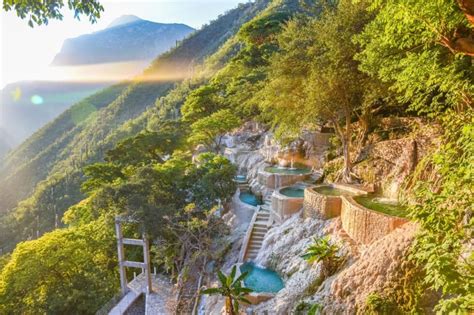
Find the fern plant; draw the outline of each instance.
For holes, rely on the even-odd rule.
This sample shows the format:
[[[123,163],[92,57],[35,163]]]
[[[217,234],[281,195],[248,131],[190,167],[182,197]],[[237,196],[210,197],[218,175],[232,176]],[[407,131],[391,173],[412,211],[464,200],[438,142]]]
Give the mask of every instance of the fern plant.
[[[315,263],[313,262],[321,263],[322,274],[326,277],[329,276],[335,272],[342,261],[342,258],[337,255],[339,248],[336,244],[330,242],[330,238],[326,236],[321,238],[315,238],[312,244],[307,248],[305,252],[301,257],[309,263]]]

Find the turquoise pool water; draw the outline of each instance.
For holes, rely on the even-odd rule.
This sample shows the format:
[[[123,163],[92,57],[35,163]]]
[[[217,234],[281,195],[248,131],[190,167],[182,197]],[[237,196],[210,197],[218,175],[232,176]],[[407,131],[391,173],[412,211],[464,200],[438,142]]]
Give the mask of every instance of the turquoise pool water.
[[[290,186],[292,187],[287,187],[280,190],[280,193],[286,196],[296,198],[303,198],[304,196],[304,188],[297,186]]]
[[[307,168],[295,168],[293,169],[289,168],[285,168],[274,166],[270,166],[272,167],[266,167],[265,170],[267,172],[278,174],[282,174],[295,175],[307,174],[311,172],[311,170]]]
[[[247,180],[245,175],[236,175],[234,179],[236,180],[234,181],[241,182],[246,182],[246,180]]]
[[[281,290],[284,286],[283,282],[279,275],[275,272],[271,270],[259,267],[252,263],[248,262],[240,266],[241,272],[248,272],[248,274],[244,281],[245,286],[252,289],[256,292],[264,292],[275,293]]]
[[[262,203],[260,199],[261,198],[259,198],[250,192],[241,192],[239,196],[240,200],[245,203],[254,206],[261,205]]]

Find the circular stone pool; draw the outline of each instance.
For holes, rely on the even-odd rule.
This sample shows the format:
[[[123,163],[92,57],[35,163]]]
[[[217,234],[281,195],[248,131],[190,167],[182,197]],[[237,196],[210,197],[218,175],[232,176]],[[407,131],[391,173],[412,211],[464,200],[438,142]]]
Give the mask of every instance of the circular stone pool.
[[[267,172],[275,174],[295,175],[299,175],[312,173],[311,172],[311,170],[307,168],[293,168],[274,166],[270,166],[263,169]]]
[[[405,207],[401,205],[396,202],[379,197],[381,196],[369,195],[364,196],[358,196],[352,197],[355,201],[366,208],[382,213],[392,216],[405,218],[407,215]]]
[[[278,274],[272,270],[259,267],[254,264],[250,262],[246,262],[240,266],[240,272],[248,272],[247,277],[243,280],[246,288],[247,287],[257,292],[277,293],[284,287],[284,283]]]
[[[350,196],[354,195],[353,193],[347,190],[338,188],[328,185],[324,185],[322,186],[318,186],[314,188],[313,189],[317,192],[324,195],[331,196],[339,196],[343,195]]]
[[[303,198],[304,196],[304,188],[300,186],[289,186],[291,187],[286,187],[282,189],[279,191],[282,195],[293,198]]]
[[[245,192],[241,192],[239,196],[239,199],[243,202],[250,205],[255,206],[261,205],[262,203],[261,199],[252,193],[247,191]]]

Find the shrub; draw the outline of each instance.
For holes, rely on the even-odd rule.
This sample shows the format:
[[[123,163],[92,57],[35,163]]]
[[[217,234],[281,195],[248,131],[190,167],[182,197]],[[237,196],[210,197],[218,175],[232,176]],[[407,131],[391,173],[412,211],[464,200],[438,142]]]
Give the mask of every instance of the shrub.
[[[365,306],[366,308],[364,313],[367,314],[381,314],[379,315],[386,314],[392,314],[396,313],[396,311],[391,302],[386,298],[377,293],[373,292],[367,296]]]
[[[311,303],[303,301],[300,301],[296,306],[292,314],[297,315],[314,315],[319,314],[322,308],[321,304],[315,303]]]

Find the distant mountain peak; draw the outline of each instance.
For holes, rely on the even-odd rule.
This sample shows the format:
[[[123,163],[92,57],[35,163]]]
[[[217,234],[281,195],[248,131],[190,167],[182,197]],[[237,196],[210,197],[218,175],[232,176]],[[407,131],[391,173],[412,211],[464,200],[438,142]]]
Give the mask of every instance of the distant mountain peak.
[[[194,29],[186,25],[173,23],[169,24],[153,22],[141,19],[133,15],[125,15],[116,19],[105,29],[92,33],[83,35],[65,40],[60,51],[55,57],[52,63],[53,66],[84,65],[112,63],[114,62],[139,61],[151,60],[157,56],[175,46],[177,41],[181,40],[194,31]]]
[[[143,21],[144,20],[134,15],[123,15],[113,20],[107,27],[108,28],[112,28],[114,27],[132,23],[139,21]]]

